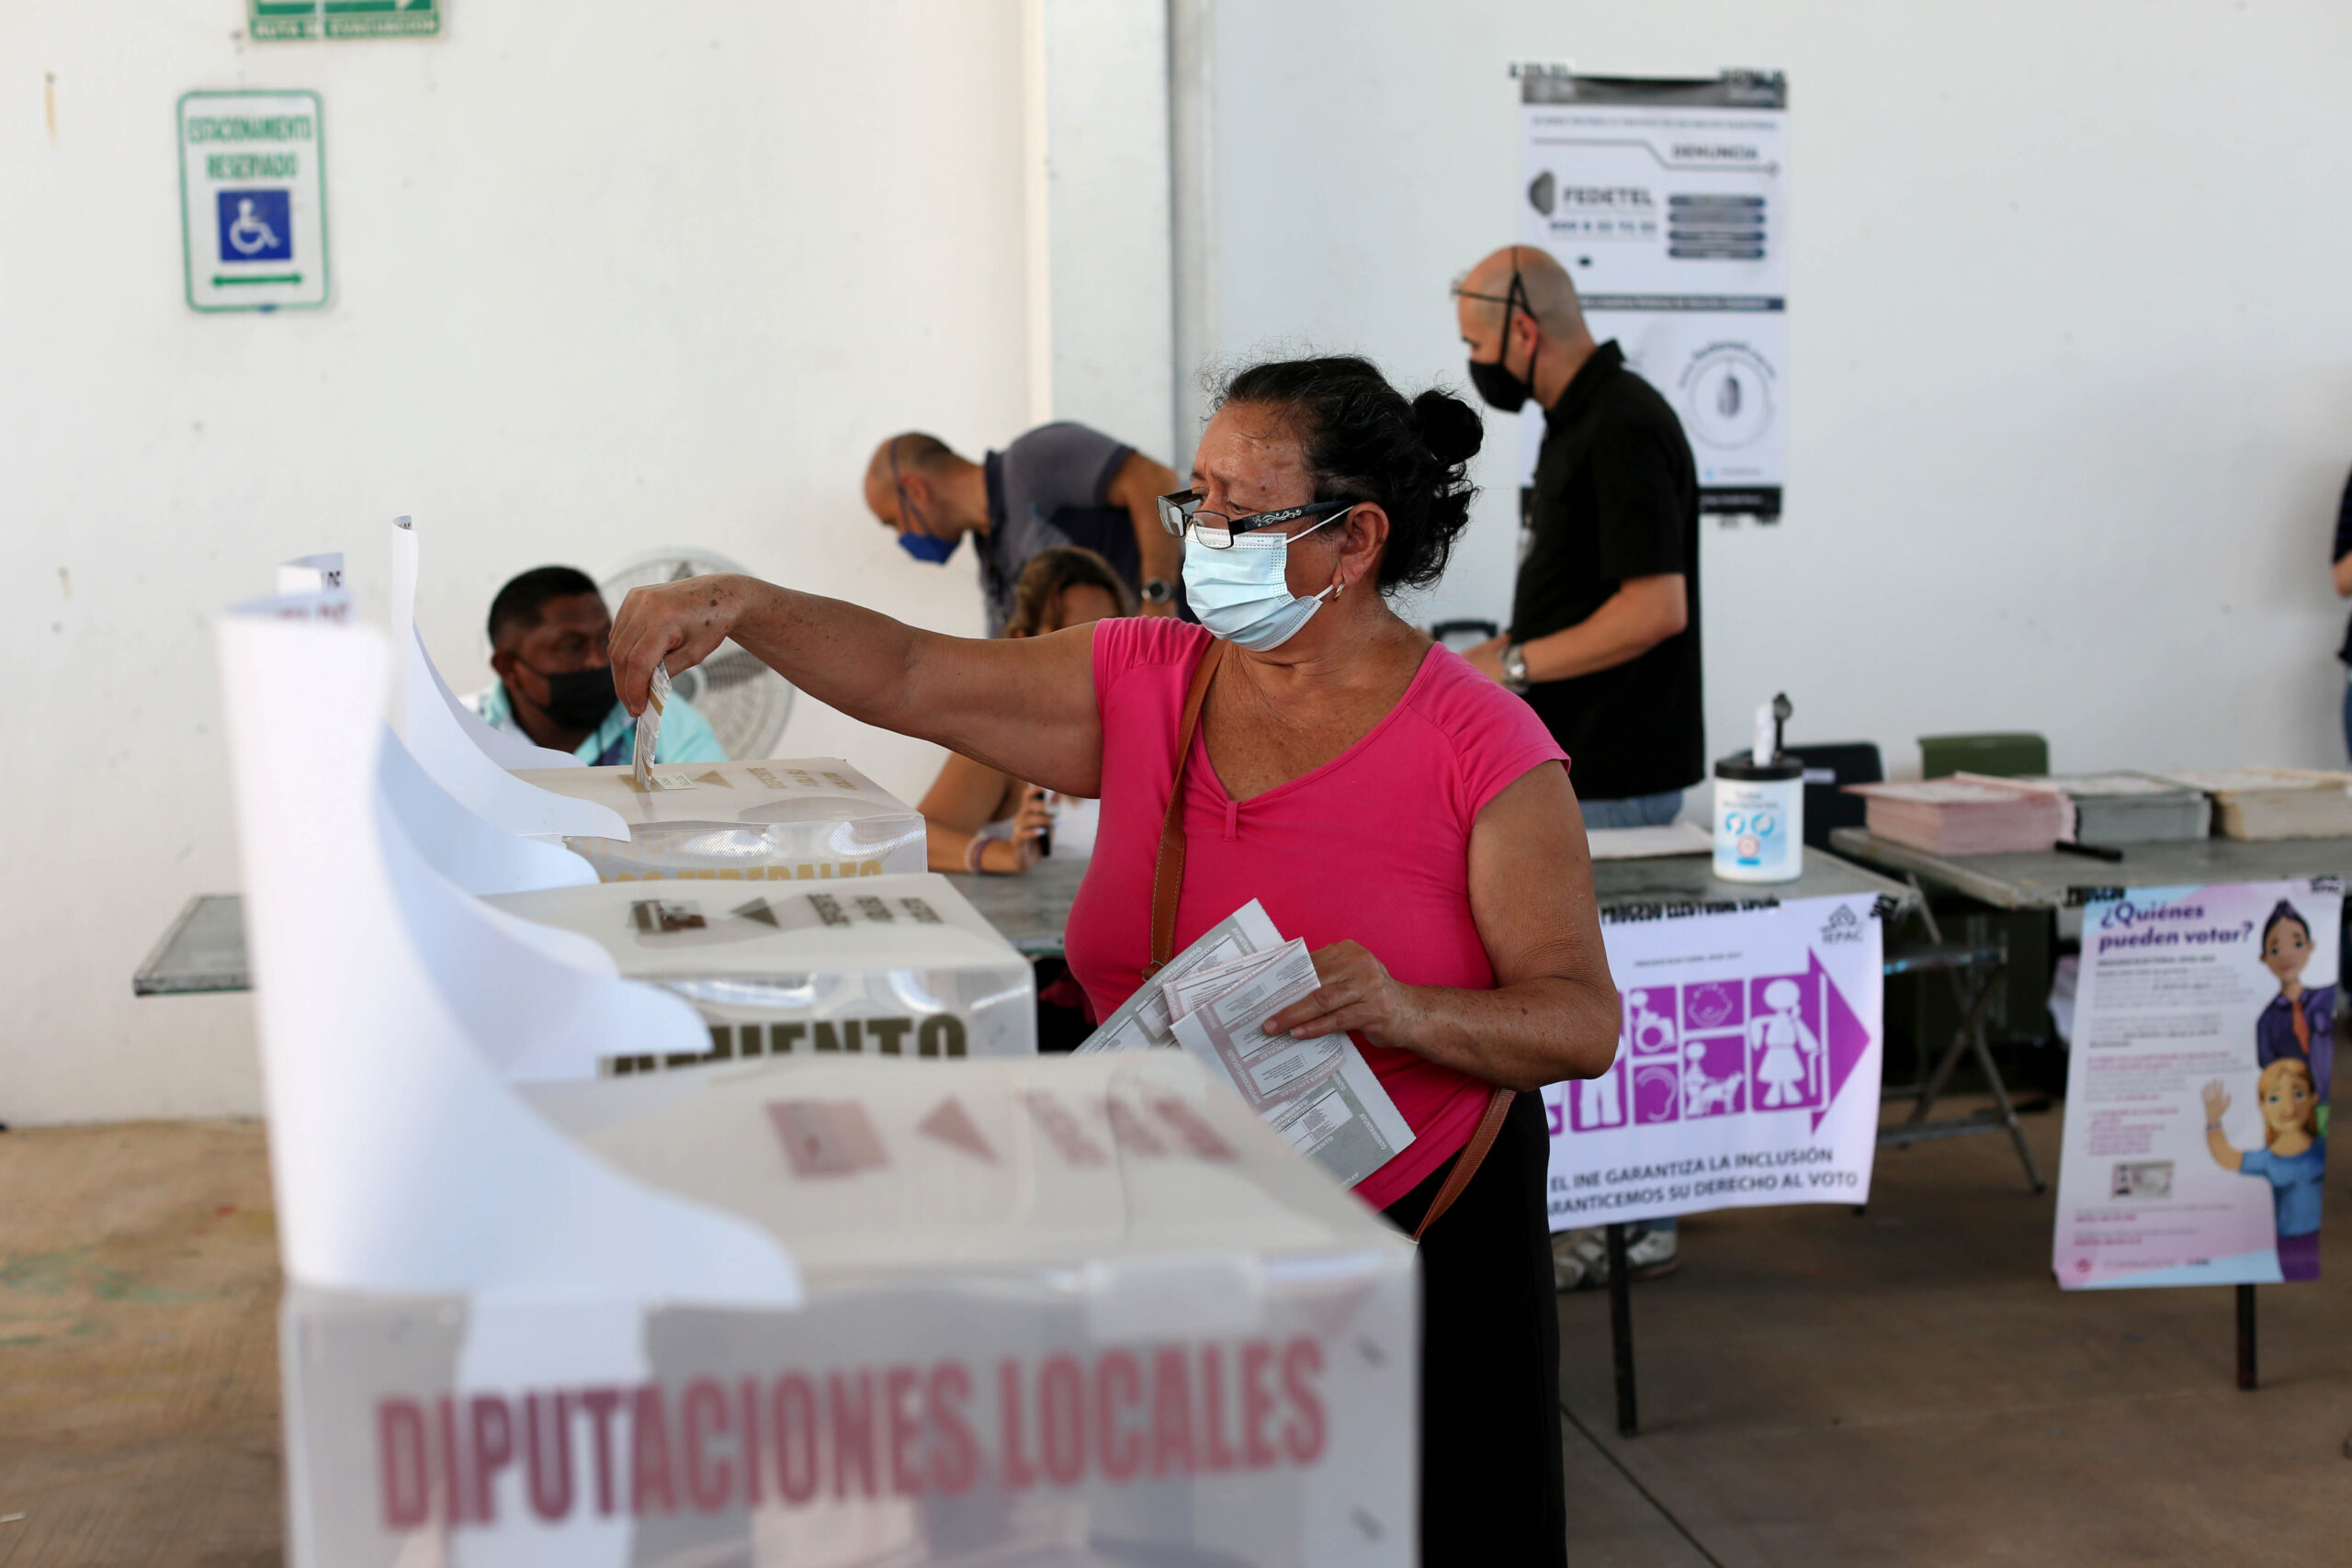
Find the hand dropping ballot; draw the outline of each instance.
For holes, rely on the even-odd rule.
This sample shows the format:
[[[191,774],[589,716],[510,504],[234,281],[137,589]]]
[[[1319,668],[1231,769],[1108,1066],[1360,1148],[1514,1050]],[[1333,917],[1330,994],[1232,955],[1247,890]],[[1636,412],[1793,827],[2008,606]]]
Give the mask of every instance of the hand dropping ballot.
[[[1413,1142],[1414,1135],[1349,1036],[1341,1032],[1306,1040],[1265,1031],[1264,1021],[1313,993],[1319,982],[1305,942],[1283,940],[1254,899],[1180,953],[1078,1049],[1081,1052],[1181,1047],[1213,1070],[1274,1129],[1340,1182],[1353,1186]]]
[[[691,777],[680,771],[665,775],[653,772],[662,715],[673,688],[665,663],[657,663],[650,676],[647,705],[635,723],[632,759],[633,780],[641,793],[660,789],[693,788]]]

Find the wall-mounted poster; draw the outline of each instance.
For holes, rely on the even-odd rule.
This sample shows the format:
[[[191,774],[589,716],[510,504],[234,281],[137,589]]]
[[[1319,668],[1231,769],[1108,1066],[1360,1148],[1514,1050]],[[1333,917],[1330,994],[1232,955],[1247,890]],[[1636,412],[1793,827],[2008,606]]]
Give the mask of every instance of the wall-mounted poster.
[[[2340,885],[2323,879],[2136,890],[2086,907],[2074,1043],[2069,1070],[2053,1264],[2061,1286],[2075,1289],[2272,1282],[2317,1279],[2339,959]]]
[[[1523,68],[1520,241],[1549,250],[1573,278],[1596,339],[1619,341],[1629,364],[1666,396],[1679,416],[1699,470],[1702,511],[1775,520],[1781,515],[1788,394],[1784,376],[1787,312],[1787,88],[1781,73],[1734,72],[1716,79],[1678,80],[1579,76],[1565,69]],[[1531,483],[1544,412],[1532,403],[1522,417],[1521,483]]]
[[[1773,908],[1611,921],[1602,933],[1622,1010],[1619,1054],[1606,1074],[1544,1089],[1551,1133],[1548,1203],[1553,1230],[1745,1206],[1815,1201],[1866,1202],[1875,1150],[1882,1073],[1882,934],[1872,896],[1794,900]]]

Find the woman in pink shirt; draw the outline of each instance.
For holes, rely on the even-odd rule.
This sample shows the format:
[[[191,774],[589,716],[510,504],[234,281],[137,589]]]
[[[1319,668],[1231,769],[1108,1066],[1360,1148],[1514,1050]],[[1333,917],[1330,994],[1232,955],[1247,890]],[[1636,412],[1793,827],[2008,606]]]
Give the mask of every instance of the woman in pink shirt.
[[[1474,1170],[1423,1236],[1422,1562],[1556,1563],[1566,1558],[1555,1309],[1544,1193],[1549,1139],[1533,1089],[1607,1070],[1620,1019],[1601,943],[1583,832],[1563,757],[1529,709],[1390,610],[1387,592],[1435,582],[1468,515],[1467,461],[1482,444],[1482,422],[1459,400],[1431,390],[1408,402],[1365,360],[1324,358],[1258,365],[1232,378],[1195,456],[1192,490],[1163,503],[1164,520],[1185,537],[1186,593],[1204,625],[1121,618],[1021,641],[968,641],[923,633],[869,611],[741,578],[703,578],[631,593],[611,637],[617,689],[636,712],[655,662],[687,668],[731,636],[816,697],[868,723],[931,739],[1056,791],[1102,798],[1100,835],[1066,938],[1070,964],[1100,1015],[1126,1000],[1154,965],[1251,898],[1312,950],[1321,988],[1265,1025],[1311,1038],[1348,1031],[1416,1134],[1414,1142],[1355,1189],[1405,1231],[1419,1230],[1458,1164]],[[1496,1088],[1523,1091],[1493,1121]]]

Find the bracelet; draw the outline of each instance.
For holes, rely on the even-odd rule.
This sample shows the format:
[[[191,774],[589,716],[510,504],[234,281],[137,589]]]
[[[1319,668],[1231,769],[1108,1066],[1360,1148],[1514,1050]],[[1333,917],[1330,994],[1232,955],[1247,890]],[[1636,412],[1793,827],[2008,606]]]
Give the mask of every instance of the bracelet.
[[[2208,1133],[2214,1132],[2218,1132],[2222,1130],[2221,1123],[2207,1123],[2205,1129]]]
[[[989,840],[976,833],[968,842],[965,854],[965,868],[967,873],[976,874],[982,874],[985,870],[982,861],[983,852]]]

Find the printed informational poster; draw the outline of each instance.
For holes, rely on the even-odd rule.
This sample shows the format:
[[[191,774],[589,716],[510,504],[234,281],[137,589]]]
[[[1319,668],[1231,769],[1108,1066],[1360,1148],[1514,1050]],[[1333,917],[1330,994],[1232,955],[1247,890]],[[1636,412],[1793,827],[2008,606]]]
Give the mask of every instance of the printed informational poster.
[[[1664,394],[1679,414],[1698,467],[1702,511],[1777,519],[1781,513],[1786,420],[1787,98],[1781,73],[1733,73],[1713,80],[1659,80],[1582,77],[1562,70],[1522,69],[1521,242],[1549,250],[1573,278],[1596,339],[1618,341],[1630,366]],[[1522,419],[1522,485],[1532,480],[1544,412],[1531,401]]]
[[[1866,1202],[1875,1150],[1882,1076],[1883,1019],[1882,934],[1871,896],[1794,900],[1773,908],[1613,923],[1602,928],[1611,970],[1621,997],[1622,1030],[1616,1062],[1602,1077],[1544,1089],[1550,1124],[1549,1212],[1555,1231],[1741,1206],[1815,1201]]]
[[[2137,890],[2086,907],[2065,1111],[2053,1267],[2062,1288],[2085,1289],[2273,1282],[2317,1279],[2339,958],[2340,883],[2324,879]]]
[[[256,40],[318,39],[423,38],[438,36],[442,30],[441,0],[247,0],[248,35]]]

